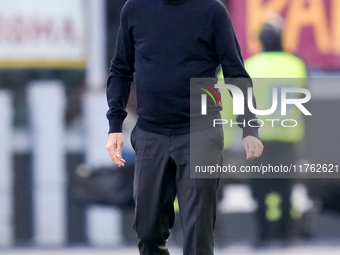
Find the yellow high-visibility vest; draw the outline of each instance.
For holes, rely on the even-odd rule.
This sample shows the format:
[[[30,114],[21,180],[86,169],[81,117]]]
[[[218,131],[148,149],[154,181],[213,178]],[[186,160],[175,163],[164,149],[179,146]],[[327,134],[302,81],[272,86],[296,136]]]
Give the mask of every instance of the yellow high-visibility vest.
[[[258,109],[264,110],[269,109],[272,104],[272,89],[275,87],[279,89],[285,87],[305,87],[307,74],[306,68],[304,62],[297,57],[285,52],[262,52],[250,58],[245,61],[245,67],[250,76],[253,80],[254,92]],[[260,119],[263,120],[265,124],[259,129],[260,138],[264,141],[300,142],[303,139],[305,131],[305,126],[302,112],[294,105],[288,105],[286,116],[282,116],[280,110],[280,103],[277,109],[273,114],[265,116],[256,116]],[[283,127],[280,122],[275,122],[275,124],[264,120],[268,119],[278,119],[282,120],[289,119],[295,119],[299,124],[295,127]]]

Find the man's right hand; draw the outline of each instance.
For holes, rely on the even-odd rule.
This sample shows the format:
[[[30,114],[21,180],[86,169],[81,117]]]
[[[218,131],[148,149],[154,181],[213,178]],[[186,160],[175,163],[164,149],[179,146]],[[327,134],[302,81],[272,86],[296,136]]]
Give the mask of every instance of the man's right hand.
[[[262,154],[264,147],[261,141],[257,138],[253,136],[248,136],[242,139],[242,144],[246,152],[246,159],[248,160],[252,160],[260,157]]]
[[[108,137],[108,142],[107,140],[106,148],[110,156],[110,157],[118,167],[124,167],[126,162],[122,157],[122,149],[124,141],[124,137],[123,133],[110,133]]]

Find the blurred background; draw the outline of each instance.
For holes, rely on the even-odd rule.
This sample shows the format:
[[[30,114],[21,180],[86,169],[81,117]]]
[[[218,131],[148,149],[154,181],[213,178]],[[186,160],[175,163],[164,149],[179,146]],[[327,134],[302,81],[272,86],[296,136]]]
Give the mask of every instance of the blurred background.
[[[129,116],[124,125],[125,139],[124,155],[128,163],[124,170],[114,167],[105,149],[108,127],[105,114],[107,109],[105,90],[110,60],[114,56],[120,11],[126,0],[0,0],[0,252],[11,254],[39,250],[32,253],[37,254],[53,253],[52,249],[67,249],[66,253],[78,253],[86,254],[87,250],[105,254],[137,254],[136,248],[137,238],[132,229],[133,217],[132,186],[134,154],[129,141],[129,134],[135,123],[135,99],[133,89],[129,105]],[[302,59],[306,65],[308,76],[307,87],[313,96],[307,107],[314,116],[305,119],[304,139],[298,143],[299,156],[297,160],[301,163],[340,164],[339,137],[340,120],[338,111],[340,104],[340,45],[340,0],[229,0],[224,2],[230,12],[245,60],[262,51],[259,35],[264,15],[269,12],[279,13],[285,21],[283,37],[284,50]],[[283,245],[274,243],[268,246],[278,254],[295,254],[303,251],[336,254],[340,237],[340,178],[301,179],[294,182],[291,198],[295,212],[289,242]],[[255,216],[258,205],[252,194],[250,180],[244,179],[223,179],[220,186],[219,203],[216,233],[217,254],[250,254],[256,251],[256,242],[258,235],[258,223]],[[240,131],[235,129],[231,139],[227,137],[225,154],[227,162],[234,165],[246,165],[240,142]],[[170,242],[176,254],[180,254],[181,240],[180,223],[176,222]],[[275,234],[275,222],[271,231]]]

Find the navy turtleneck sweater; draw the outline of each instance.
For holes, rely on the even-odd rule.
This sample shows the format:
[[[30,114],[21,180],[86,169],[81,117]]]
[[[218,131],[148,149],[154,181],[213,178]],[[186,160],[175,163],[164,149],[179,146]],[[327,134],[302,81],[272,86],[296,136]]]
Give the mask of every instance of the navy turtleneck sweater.
[[[138,117],[137,126],[147,131],[170,135],[188,133],[190,129],[190,78],[207,78],[216,77],[216,70],[221,64],[225,78],[250,78],[244,68],[241,54],[229,14],[223,4],[218,0],[128,0],[121,11],[121,22],[118,34],[116,52],[115,56],[111,62],[110,73],[107,84],[107,96],[109,108],[107,115],[110,127],[109,132],[121,132],[123,120],[126,116],[126,107],[132,81],[134,80],[137,92],[137,111]],[[243,137],[250,135],[258,137],[258,128],[244,127]],[[246,106],[245,114],[238,117],[238,121],[254,119],[255,117]],[[251,86],[251,82],[238,85],[247,96],[247,87]],[[218,112],[221,108],[216,108]]]

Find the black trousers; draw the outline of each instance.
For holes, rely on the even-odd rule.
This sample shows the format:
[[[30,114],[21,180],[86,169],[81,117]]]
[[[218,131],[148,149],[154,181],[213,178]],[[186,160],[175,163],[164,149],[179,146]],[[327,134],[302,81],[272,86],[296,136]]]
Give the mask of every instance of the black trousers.
[[[131,142],[136,152],[136,158],[134,182],[135,217],[134,228],[138,234],[139,242],[138,247],[141,255],[156,255],[170,254],[167,245],[167,240],[170,234],[170,230],[173,226],[175,214],[173,204],[176,195],[178,196],[180,212],[180,217],[183,234],[183,255],[212,255],[214,246],[213,235],[216,213],[216,194],[218,183],[218,178],[190,178],[190,155],[195,165],[209,164],[214,165],[222,163],[223,138],[223,131],[219,128],[201,131],[191,134],[193,143],[190,151],[190,134],[170,136],[147,132],[135,126],[131,136]]]

